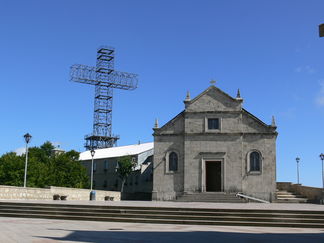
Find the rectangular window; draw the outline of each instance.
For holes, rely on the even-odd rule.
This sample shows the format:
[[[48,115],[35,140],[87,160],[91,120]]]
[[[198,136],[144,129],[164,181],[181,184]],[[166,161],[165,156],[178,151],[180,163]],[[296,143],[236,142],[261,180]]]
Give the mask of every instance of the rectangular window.
[[[214,130],[219,129],[219,119],[217,118],[208,118],[208,130]]]
[[[104,170],[107,171],[108,169],[108,161],[106,159],[104,162]]]

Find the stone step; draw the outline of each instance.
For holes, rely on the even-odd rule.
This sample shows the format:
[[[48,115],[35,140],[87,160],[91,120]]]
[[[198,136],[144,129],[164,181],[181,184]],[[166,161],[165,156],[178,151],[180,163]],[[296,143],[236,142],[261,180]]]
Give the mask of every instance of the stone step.
[[[202,197],[196,196],[182,196],[178,198],[180,198],[196,199],[202,199],[200,198],[207,199],[241,199],[238,197],[210,197],[200,196]]]
[[[277,198],[276,203],[307,203],[308,200],[306,199],[301,200],[291,199],[278,199]]]
[[[277,193],[277,196],[293,196],[291,197],[299,196],[297,194],[289,193]]]
[[[243,201],[239,198],[199,198],[185,197],[181,197],[176,200],[178,201],[192,201],[192,202],[204,200],[211,201],[241,201],[241,202]]]
[[[117,213],[136,212],[149,213],[153,212],[160,213],[173,213],[171,214],[179,213],[181,214],[185,212],[192,214],[217,214],[223,213],[242,214],[246,215],[247,214],[259,214],[270,213],[277,216],[282,215],[306,215],[319,216],[324,217],[324,211],[305,211],[297,210],[299,211],[285,210],[274,210],[252,209],[228,209],[206,208],[182,208],[174,207],[176,208],[160,207],[150,207],[114,206],[101,206],[79,207],[79,205],[57,205],[53,204],[47,205],[42,205],[33,203],[31,206],[25,204],[19,203],[4,205],[0,203],[0,210],[13,209],[24,209],[28,208],[30,210],[61,211],[68,210],[94,212],[113,212]]]
[[[278,196],[290,196],[294,197],[297,196],[301,196],[297,194],[288,193],[290,194],[286,193],[277,194],[279,193],[275,194]]]
[[[288,227],[311,228],[324,228],[324,224],[322,223],[288,222],[284,221],[280,222],[258,222],[254,221],[250,222],[242,220],[243,221],[235,221],[229,220],[215,221],[201,220],[203,221],[191,220],[182,220],[177,219],[173,220],[167,219],[151,219],[135,218],[129,219],[131,218],[127,218],[113,217],[109,218],[95,217],[97,218],[91,217],[80,217],[76,216],[72,217],[68,217],[64,215],[60,216],[56,215],[49,215],[43,214],[45,215],[37,215],[37,218],[41,218],[67,220],[74,220],[97,221],[122,222],[135,223],[146,223],[169,224],[179,224],[202,225],[212,225],[245,226],[268,227]],[[17,217],[17,214],[0,214],[1,217]],[[21,214],[20,217],[25,218],[34,218],[34,215],[26,214]]]
[[[222,192],[209,192],[205,193],[187,193],[177,198],[176,201],[183,202],[206,202],[225,203],[241,203],[245,202],[244,200],[235,196],[235,194],[228,193]]]
[[[276,194],[295,194],[293,192],[285,191],[276,191]]]
[[[307,203],[308,199],[305,197],[301,195],[296,194],[291,192],[285,191],[277,191],[276,194],[277,196],[276,203]]]
[[[241,201],[237,201],[223,200],[224,201],[218,200],[195,200],[194,202],[209,203],[242,203]],[[178,202],[193,202],[192,200],[178,200]]]
[[[0,202],[0,216],[5,217],[42,218],[56,219],[77,220],[123,222],[150,223],[176,224],[234,225],[257,226],[296,227],[309,227],[313,228],[318,227],[324,228],[324,211],[307,211],[277,210],[237,209],[197,208],[187,208],[177,207],[173,208],[163,207],[106,206],[58,204],[14,203],[4,203]]]
[[[278,196],[293,196],[298,197],[299,196],[304,197],[302,195],[298,194],[288,193],[290,194],[275,194]]]
[[[204,194],[200,195],[196,195],[196,194],[191,195],[185,194],[186,195],[182,195],[182,197],[197,197],[212,198],[238,198],[234,195],[202,195]]]
[[[239,217],[235,215],[221,215],[213,216],[209,215],[207,216],[187,215],[185,216],[157,214],[146,214],[144,215],[140,214],[128,213],[118,215],[119,218],[133,218],[156,219],[183,220],[209,221],[238,221],[261,222],[276,222],[280,221],[285,222],[290,222],[297,223],[295,222],[306,223],[315,223],[324,224],[324,218],[316,219],[311,218],[303,219],[289,218],[289,216],[285,216],[278,218],[272,217],[264,214],[260,217],[253,216],[249,216]],[[20,215],[41,216],[48,215],[46,216],[67,217],[79,217],[79,219],[83,218],[87,219],[92,217],[99,218],[103,220],[106,218],[110,219],[116,215],[112,214],[100,214],[80,213],[76,212],[72,213],[70,212],[60,213],[59,211],[53,212],[43,212],[24,210],[20,210],[19,213]],[[0,211],[0,216],[7,215],[12,215],[18,213],[11,211],[4,212]]]
[[[300,195],[285,195],[281,194],[283,195],[277,195],[277,198],[280,198],[278,197],[283,198],[307,198]]]

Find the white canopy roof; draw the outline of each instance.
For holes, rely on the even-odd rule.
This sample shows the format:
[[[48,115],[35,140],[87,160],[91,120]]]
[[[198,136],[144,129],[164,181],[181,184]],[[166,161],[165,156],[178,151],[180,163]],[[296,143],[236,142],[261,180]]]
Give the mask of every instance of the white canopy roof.
[[[94,160],[95,159],[112,158],[116,157],[120,157],[130,155],[136,155],[152,149],[154,148],[154,144],[155,143],[152,142],[148,143],[138,144],[125,146],[115,147],[100,149],[95,150]],[[92,158],[89,150],[84,152],[80,153],[79,160],[83,161],[84,160],[91,160]]]

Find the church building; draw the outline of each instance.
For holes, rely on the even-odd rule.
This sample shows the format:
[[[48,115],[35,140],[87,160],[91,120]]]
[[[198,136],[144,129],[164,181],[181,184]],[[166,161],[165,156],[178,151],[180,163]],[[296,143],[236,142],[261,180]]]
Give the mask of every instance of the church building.
[[[275,199],[276,185],[276,140],[277,134],[274,118],[272,120],[272,124],[268,125],[253,115],[242,107],[243,100],[238,90],[236,98],[232,97],[213,85],[191,100],[188,92],[184,101],[185,109],[175,117],[160,128],[156,120],[154,131],[153,190],[152,200],[174,200],[181,195],[200,192],[202,193],[215,192],[235,193],[240,192],[245,195],[269,201]]]

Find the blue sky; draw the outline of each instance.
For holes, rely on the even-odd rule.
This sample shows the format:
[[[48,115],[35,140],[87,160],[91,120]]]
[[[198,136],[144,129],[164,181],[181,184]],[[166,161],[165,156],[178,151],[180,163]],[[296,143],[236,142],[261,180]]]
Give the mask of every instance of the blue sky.
[[[234,97],[238,87],[244,100],[244,108],[269,124],[273,114],[276,118],[279,135],[277,141],[277,181],[296,181],[296,156],[300,156],[300,179],[303,184],[313,186],[322,186],[320,154],[324,149],[324,38],[318,38],[318,25],[324,22],[324,1],[320,0],[241,0],[162,0],[94,1],[77,0],[35,1],[0,0],[0,70],[1,76],[0,103],[1,108],[0,131],[0,155],[24,146],[23,134],[27,132],[32,134],[31,146],[37,146],[48,140],[60,144],[62,148],[83,151],[84,135],[92,132],[94,87],[69,81],[69,67],[74,64],[95,65],[96,50],[99,45],[110,45],[116,48],[115,66],[117,70],[131,72],[139,74],[139,87],[134,91],[115,90],[113,106],[113,132],[120,135],[119,145],[153,141],[152,128],[157,117],[161,126],[184,109],[183,102],[188,89],[193,97],[207,88],[211,79],[217,80],[216,86]]]

